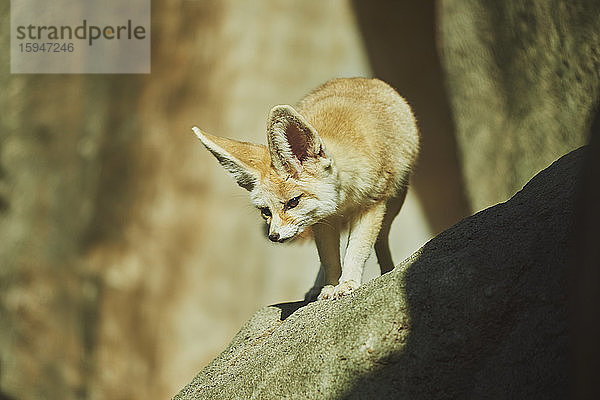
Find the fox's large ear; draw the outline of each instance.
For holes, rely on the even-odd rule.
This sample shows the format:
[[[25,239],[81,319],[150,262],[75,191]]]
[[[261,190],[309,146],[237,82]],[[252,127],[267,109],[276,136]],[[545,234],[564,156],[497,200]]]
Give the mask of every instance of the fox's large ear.
[[[191,128],[196,135],[210,152],[216,157],[219,162],[227,171],[233,175],[239,185],[243,188],[249,191],[253,190],[260,179],[260,167],[264,165],[269,165],[269,153],[265,146],[209,135],[196,127]]]
[[[272,163],[276,170],[296,176],[302,171],[302,166],[305,161],[312,158],[323,157],[327,159],[323,144],[318,134],[312,125],[293,108],[288,105],[277,105],[270,112],[267,132],[268,144]]]

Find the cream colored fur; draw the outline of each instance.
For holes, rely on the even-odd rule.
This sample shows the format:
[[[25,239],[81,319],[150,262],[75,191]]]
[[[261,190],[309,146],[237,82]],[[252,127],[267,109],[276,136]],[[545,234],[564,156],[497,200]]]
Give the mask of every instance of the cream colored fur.
[[[419,136],[414,116],[404,99],[391,87],[377,79],[352,78],[332,80],[319,87],[299,102],[295,108],[287,105],[275,106],[269,116],[267,132],[268,146],[257,145],[208,135],[194,126],[193,130],[205,146],[250,194],[253,204],[259,208],[269,227],[269,239],[280,242],[296,237],[311,226],[321,263],[321,267],[314,286],[307,294],[307,299],[322,298],[338,298],[350,293],[360,286],[364,265],[374,247],[382,273],[390,271],[394,267],[388,244],[388,235],[391,223],[399,211],[405,198],[410,173],[418,154]],[[345,228],[349,230],[348,243],[342,263],[340,255],[340,235]]]

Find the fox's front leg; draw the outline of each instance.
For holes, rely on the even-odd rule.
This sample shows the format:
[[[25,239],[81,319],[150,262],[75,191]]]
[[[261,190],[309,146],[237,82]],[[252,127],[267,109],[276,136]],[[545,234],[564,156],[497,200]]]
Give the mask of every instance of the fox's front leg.
[[[306,294],[305,298],[310,301],[316,299],[329,298],[333,291],[334,286],[337,284],[341,273],[340,252],[340,230],[337,224],[332,221],[323,221],[311,227],[313,233],[319,256],[320,262],[320,269],[313,288]]]
[[[373,248],[378,236],[385,213],[386,207],[385,201],[372,207],[361,214],[352,222],[341,274],[338,285],[333,290],[332,298],[339,298],[350,293],[359,287],[361,283],[364,266]]]

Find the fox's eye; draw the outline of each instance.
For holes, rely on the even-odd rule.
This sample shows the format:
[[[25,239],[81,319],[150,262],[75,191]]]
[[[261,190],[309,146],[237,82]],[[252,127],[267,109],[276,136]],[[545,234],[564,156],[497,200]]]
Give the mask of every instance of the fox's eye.
[[[291,199],[285,204],[285,208],[288,209],[290,209],[296,207],[299,203],[302,194]]]
[[[261,207],[260,210],[261,214],[265,217],[270,217],[273,215],[268,207]]]

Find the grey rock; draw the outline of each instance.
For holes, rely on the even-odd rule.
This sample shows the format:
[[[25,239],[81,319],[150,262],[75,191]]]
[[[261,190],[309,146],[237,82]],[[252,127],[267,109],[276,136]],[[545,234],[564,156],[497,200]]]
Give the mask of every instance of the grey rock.
[[[396,398],[419,399],[454,398],[564,398],[568,395],[567,324],[567,275],[569,264],[569,245],[579,174],[586,149],[582,148],[564,156],[534,177],[524,188],[509,200],[467,218],[434,238],[393,271],[368,283],[351,296],[337,301],[322,301],[308,304],[288,303],[268,307],[255,314],[240,331],[226,350],[204,369],[176,396],[176,400],[255,398]]]
[[[469,199],[474,210],[480,210],[507,198],[526,183],[528,179],[558,157],[584,144],[600,90],[600,1],[581,0],[565,2],[560,0],[504,1],[448,0],[439,3],[439,35],[442,64],[446,72],[446,83],[456,128],[458,145]]]

